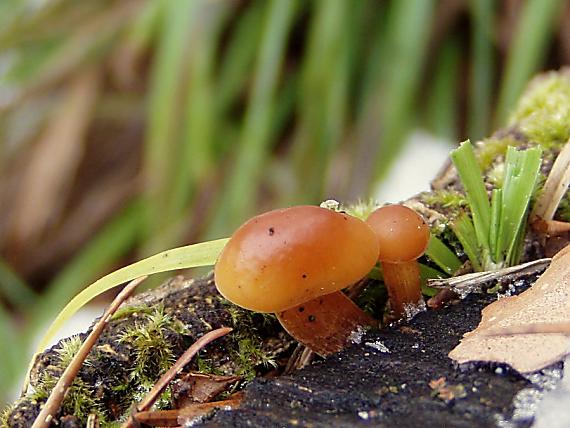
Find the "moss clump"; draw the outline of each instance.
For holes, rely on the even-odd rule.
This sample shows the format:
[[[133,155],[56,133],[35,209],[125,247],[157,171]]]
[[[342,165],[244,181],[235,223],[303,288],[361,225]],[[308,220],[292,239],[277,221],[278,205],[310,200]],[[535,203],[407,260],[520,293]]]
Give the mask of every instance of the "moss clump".
[[[341,207],[346,213],[358,218],[362,220],[366,220],[373,211],[381,205],[373,199],[369,199],[367,200],[360,200],[356,203]]]
[[[101,422],[105,421],[106,416],[103,405],[97,400],[94,386],[88,384],[80,377],[76,377],[68,390],[61,407],[61,413],[65,415],[74,415],[80,422],[85,423],[90,414],[96,414],[99,418]],[[80,336],[74,336],[61,342],[60,347],[55,350],[58,360],[47,370],[41,373],[38,381],[29,397],[32,401],[41,402],[46,401],[64,371],[78,352],[82,342]],[[84,365],[90,365],[90,360],[85,360]]]
[[[220,297],[221,301],[226,305],[229,314],[230,314],[234,331],[231,336],[234,346],[232,346],[231,358],[237,366],[236,374],[249,381],[256,377],[260,368],[267,369],[271,367],[276,367],[275,357],[276,353],[273,349],[266,347],[263,337],[275,335],[278,322],[273,314],[253,312],[243,309]]]
[[[500,163],[504,159],[508,146],[517,146],[522,142],[509,133],[505,135],[494,136],[477,143],[476,146],[476,156],[482,171],[485,172],[495,164]]]
[[[9,418],[15,406],[15,404],[13,404],[3,409],[0,413],[0,428],[8,428],[9,426]]]
[[[437,191],[423,193],[421,199],[423,203],[433,209],[458,209],[467,206],[467,200],[464,194],[455,190],[442,189]]]
[[[560,147],[570,138],[570,69],[565,69],[559,72],[552,72],[541,75],[534,79],[524,93],[510,119],[510,125],[515,126],[532,142],[539,144],[545,149]]]
[[[145,389],[153,384],[176,360],[175,348],[176,343],[171,340],[173,335],[182,335],[189,334],[188,330],[180,321],[165,313],[163,306],[157,306],[149,313],[142,313],[143,320],[126,329],[118,339],[119,343],[127,344],[132,347],[136,355],[135,364],[130,371],[130,380],[141,389]]]
[[[128,317],[134,314],[152,314],[154,308],[150,306],[138,305],[132,306],[127,306],[119,308],[115,314],[110,319],[114,321],[123,319]]]

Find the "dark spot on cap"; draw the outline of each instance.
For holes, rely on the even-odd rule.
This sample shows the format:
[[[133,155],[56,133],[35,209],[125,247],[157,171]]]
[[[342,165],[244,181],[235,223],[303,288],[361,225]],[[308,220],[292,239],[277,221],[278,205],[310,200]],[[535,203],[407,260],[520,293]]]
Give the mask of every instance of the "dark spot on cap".
[[[304,279],[307,278],[307,274],[302,274],[302,278]]]
[[[273,236],[275,232],[274,228],[272,227],[271,226],[268,230],[268,232],[269,236]]]
[[[308,317],[308,321],[310,322],[314,322],[316,319],[317,318],[313,315],[309,315]]]

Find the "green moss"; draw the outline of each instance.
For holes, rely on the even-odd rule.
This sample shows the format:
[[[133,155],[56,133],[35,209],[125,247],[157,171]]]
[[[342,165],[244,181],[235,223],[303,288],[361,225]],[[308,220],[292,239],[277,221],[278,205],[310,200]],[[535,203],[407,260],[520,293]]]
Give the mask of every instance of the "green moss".
[[[467,200],[464,194],[454,190],[441,189],[436,191],[423,193],[421,198],[424,203],[433,208],[461,208],[467,206]]]
[[[539,144],[545,149],[562,146],[570,137],[570,70],[564,70],[560,72],[553,72],[541,75],[533,80],[519,102],[510,120],[510,125],[515,126],[532,142]]]
[[[220,297],[232,319],[232,326],[234,330],[230,336],[234,343],[230,348],[232,350],[232,359],[237,367],[236,374],[242,376],[247,380],[253,379],[256,375],[260,366],[266,368],[271,366],[275,366],[275,362],[270,353],[266,352],[263,348],[264,344],[263,337],[268,335],[270,336],[276,334],[275,327],[277,323],[275,316],[269,313],[261,313],[245,310]],[[211,370],[214,368],[205,363],[205,370]]]
[[[93,387],[89,385],[78,376],[74,380],[67,393],[61,407],[61,414],[66,415],[75,415],[81,422],[85,423],[90,414],[97,414],[102,422],[106,419],[103,405],[98,401]],[[26,397],[34,401],[41,402],[46,401],[58,381],[61,374],[70,363],[77,353],[82,343],[81,339],[77,335],[62,341],[60,347],[55,350],[59,360],[54,366],[52,371],[44,371],[40,376],[38,381],[34,387],[33,392]],[[84,365],[90,365],[89,360],[85,360]]]
[[[236,375],[243,376],[246,381],[253,380],[257,375],[257,367],[262,366],[266,368],[271,367],[277,367],[275,360],[262,350],[263,342],[261,338],[260,338],[253,335],[239,339],[237,349],[233,354],[233,358],[239,367],[239,369]]]
[[[153,310],[152,306],[138,305],[133,306],[120,307],[112,317],[111,320],[118,320],[126,318],[136,313],[141,314],[152,314]]]
[[[134,326],[127,329],[120,335],[118,342],[128,344],[134,348],[135,356],[135,363],[129,376],[135,385],[152,385],[176,360],[173,343],[166,336],[170,332],[180,335],[189,333],[186,327],[179,321],[164,312],[163,307],[157,307],[150,313],[143,314],[142,322],[136,322]]]
[[[17,403],[15,403],[3,409],[0,413],[0,428],[8,428],[9,426],[8,422],[11,414]]]
[[[362,220],[366,220],[373,211],[380,206],[376,200],[372,199],[366,200],[360,200],[356,203],[345,206],[342,207],[342,210],[349,214]]]
[[[475,149],[476,156],[480,167],[483,172],[487,171],[495,163],[499,160],[503,159],[509,146],[517,146],[521,142],[510,135],[506,135],[501,137],[491,137],[482,141],[477,143]]]

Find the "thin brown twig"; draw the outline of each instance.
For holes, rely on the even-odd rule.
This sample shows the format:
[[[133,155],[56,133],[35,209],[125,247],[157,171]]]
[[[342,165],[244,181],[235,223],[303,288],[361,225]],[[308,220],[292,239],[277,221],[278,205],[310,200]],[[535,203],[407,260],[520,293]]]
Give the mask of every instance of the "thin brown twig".
[[[211,331],[200,338],[192,345],[184,353],[162,377],[157,382],[141,402],[135,407],[134,412],[120,428],[132,428],[137,426],[133,417],[136,413],[145,411],[150,409],[163,391],[177,374],[179,374],[183,369],[201,349],[211,342],[231,332],[234,329],[227,327],[224,327]]]
[[[148,277],[144,276],[132,281],[119,293],[94,327],[92,331],[81,346],[79,350],[56,384],[42,409],[32,425],[32,428],[45,428],[49,427],[56,413],[58,412],[62,402],[70,386],[74,380],[82,365],[92,348],[108,323],[111,317],[125,300],[131,295],[137,286]]]
[[[146,425],[166,427],[171,426],[184,426],[187,424],[191,425],[196,419],[207,415],[216,409],[222,409],[226,410],[238,408],[241,403],[243,398],[243,392],[237,392],[229,398],[225,400],[205,403],[194,403],[179,409],[172,410],[150,411],[139,412],[134,415],[137,421]]]

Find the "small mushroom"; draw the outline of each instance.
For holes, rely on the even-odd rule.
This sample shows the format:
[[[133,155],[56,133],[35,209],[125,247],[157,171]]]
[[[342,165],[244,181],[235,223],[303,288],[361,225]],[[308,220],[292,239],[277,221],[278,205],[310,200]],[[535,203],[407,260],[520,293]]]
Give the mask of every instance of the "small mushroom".
[[[275,313],[280,322],[290,335],[319,355],[324,356],[337,352],[344,348],[353,333],[363,326],[373,325],[374,321],[340,291],[365,276],[373,267],[377,260],[378,244],[373,231],[365,222],[349,215],[314,206],[299,206],[273,211],[254,217],[241,226],[233,235],[222,252],[215,266],[215,282],[220,293],[234,304],[253,311]]]
[[[426,250],[430,235],[428,227],[420,215],[413,210],[403,205],[387,205],[372,212],[366,221],[373,229],[377,237],[379,245],[379,260],[381,264],[384,279],[388,292],[391,309],[397,318],[404,316],[408,305],[416,305],[422,300],[419,265],[417,260]]]

